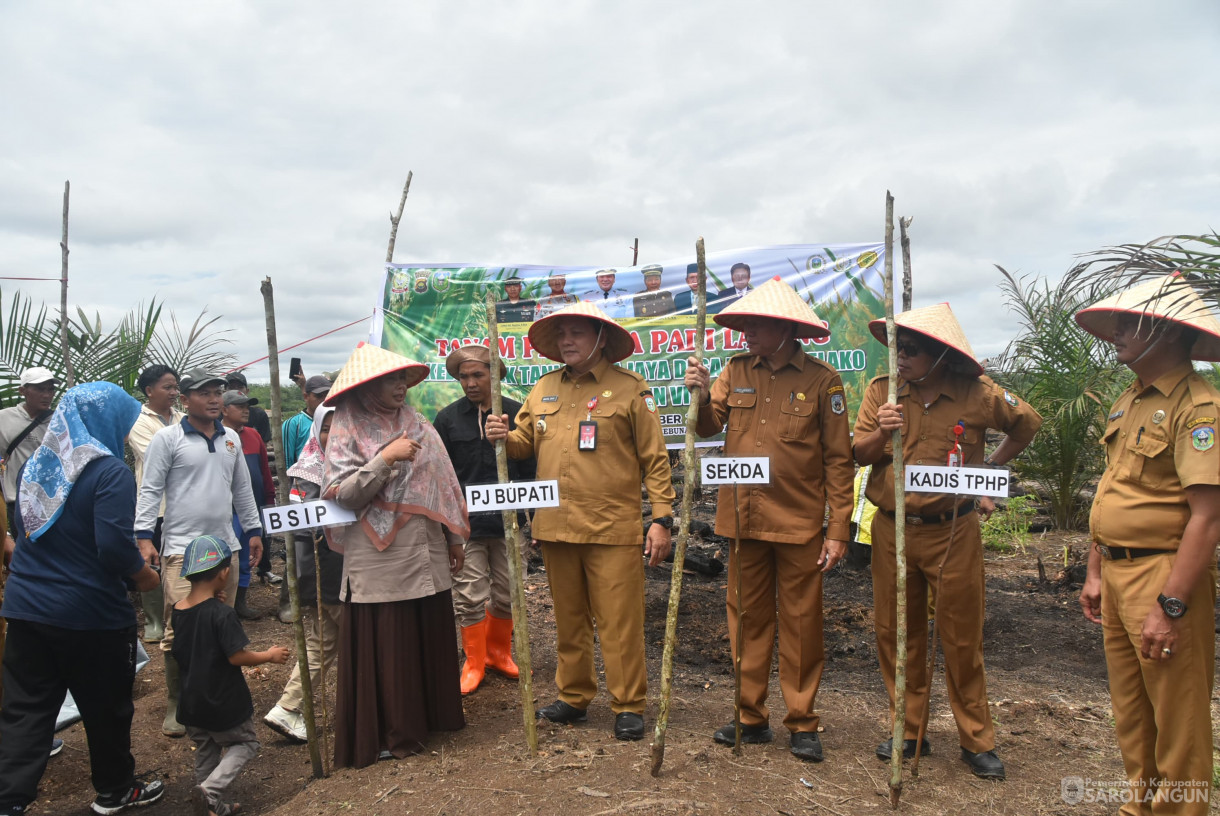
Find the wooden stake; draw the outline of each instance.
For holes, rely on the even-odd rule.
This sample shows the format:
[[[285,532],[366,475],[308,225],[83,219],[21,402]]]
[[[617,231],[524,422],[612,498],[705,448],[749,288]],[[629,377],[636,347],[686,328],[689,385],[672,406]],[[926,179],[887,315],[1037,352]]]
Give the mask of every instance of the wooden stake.
[[[909,236],[907,230],[913,221],[912,217],[899,217],[900,243],[903,259],[903,311],[910,311],[912,307],[912,280],[910,246]]]
[[[65,387],[70,388],[75,385],[74,370],[68,339],[67,299],[68,295],[68,237],[70,181],[65,181],[63,201],[61,251],[61,300],[60,341],[65,369]]]
[[[734,556],[735,569],[734,574],[736,600],[737,620],[734,665],[734,708],[735,730],[733,752],[736,756],[741,754],[741,736],[742,732],[741,713],[741,691],[742,675],[741,668],[742,660],[741,656],[744,633],[744,621],[745,613],[742,600],[741,531],[739,494],[739,485],[733,484],[733,495],[735,523]]]
[[[322,719],[321,735],[322,739],[322,755],[324,775],[329,776],[329,760],[330,754],[328,736],[329,722],[327,696],[325,646],[323,619],[323,604],[320,551],[321,542],[325,540],[323,530],[315,530],[312,536],[316,591],[316,621],[320,664],[319,671],[319,688],[318,692],[321,705]]]
[[[536,756],[538,751],[536,721],[532,690],[532,665],[528,635],[528,622],[523,578],[521,566],[523,550],[516,510],[504,510],[503,515],[511,593],[514,639],[516,661],[519,667],[519,684],[526,741],[530,754]],[[495,293],[489,288],[486,294],[491,372],[492,415],[501,416],[503,407],[499,370],[501,362],[498,347],[498,323],[495,310]],[[506,446],[504,439],[494,442],[498,482],[505,485],[509,481]]]
[[[634,239],[633,250],[633,257],[632,266],[638,266],[638,259],[639,241],[638,237]]]
[[[302,705],[311,762],[315,778],[322,778],[325,773],[318,746],[313,707],[312,685],[309,670],[297,575],[295,546],[290,538],[285,548],[286,560],[286,579],[288,583],[298,665],[302,690]],[[289,485],[283,453],[281,396],[272,280],[268,277],[261,283],[261,292],[264,300],[270,382],[272,444],[276,453],[277,503],[283,506],[288,504]],[[264,546],[271,546],[269,537],[264,540]]]
[[[891,807],[897,810],[902,790],[902,764],[906,715],[907,609],[904,472],[901,429],[892,431],[893,469],[895,506],[896,582],[896,625],[895,710],[892,735],[891,775],[889,783]],[[889,377],[888,382],[888,403],[897,402],[897,354],[893,294],[893,197],[887,189],[886,205],[885,241],[886,245],[884,275]]]
[[[665,739],[672,694],[673,672],[673,656],[676,643],[677,621],[681,594],[685,553],[689,537],[694,491],[698,473],[695,451],[695,428],[702,396],[701,388],[690,389],[690,404],[687,410],[685,444],[683,457],[685,474],[679,526],[673,554],[673,562],[661,674],[661,702],[651,750],[651,776],[658,777],[664,757]],[[701,362],[703,358],[702,350],[706,319],[706,268],[704,242],[702,237],[696,241],[698,272],[696,327],[693,355]]]
[[[407,179],[401,197],[397,213],[390,216],[391,228],[386,257],[387,264],[392,262],[395,247],[397,230],[404,210],[410,187],[413,176],[413,172],[409,170]]]

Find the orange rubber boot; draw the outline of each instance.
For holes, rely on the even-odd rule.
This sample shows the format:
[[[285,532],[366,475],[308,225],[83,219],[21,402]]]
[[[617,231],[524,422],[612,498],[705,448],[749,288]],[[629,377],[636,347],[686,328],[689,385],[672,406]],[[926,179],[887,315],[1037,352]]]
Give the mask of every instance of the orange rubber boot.
[[[519,669],[512,657],[513,622],[511,618],[506,619],[497,617],[488,612],[485,619],[487,623],[487,634],[486,663],[489,668],[511,679],[519,677]]]
[[[476,624],[462,628],[462,636],[463,648],[466,658],[461,671],[460,678],[461,694],[466,695],[472,693],[478,688],[484,678],[487,653],[487,617]]]

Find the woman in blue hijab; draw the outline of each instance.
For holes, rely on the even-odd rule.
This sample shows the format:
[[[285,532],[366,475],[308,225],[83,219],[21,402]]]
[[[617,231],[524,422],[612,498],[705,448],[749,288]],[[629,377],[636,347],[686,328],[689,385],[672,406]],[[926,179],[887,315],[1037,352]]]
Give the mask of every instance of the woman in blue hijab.
[[[71,691],[81,714],[88,741],[93,785],[99,794],[91,806],[95,813],[108,814],[158,799],[164,792],[164,783],[136,781],[130,745],[136,648],[136,618],[126,593],[129,587],[146,592],[159,584],[159,578],[139,553],[134,540],[135,479],[123,460],[123,442],[139,414],[140,404],[115,384],[100,382],[79,385],[63,394],[40,447],[25,464],[18,479],[15,548],[1,613],[9,622],[3,658],[3,698],[0,713],[0,816],[20,813],[35,798],[65,691]]]

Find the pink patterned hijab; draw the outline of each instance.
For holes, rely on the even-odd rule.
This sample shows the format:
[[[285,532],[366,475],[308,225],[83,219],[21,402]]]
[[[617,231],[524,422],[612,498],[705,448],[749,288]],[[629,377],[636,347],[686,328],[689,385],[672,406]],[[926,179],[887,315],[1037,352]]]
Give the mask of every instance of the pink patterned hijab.
[[[413,462],[401,461],[394,466],[395,471],[372,501],[357,513],[359,526],[378,550],[386,549],[399,531],[413,515],[419,514],[436,521],[463,538],[468,538],[470,530],[464,495],[441,439],[432,425],[409,405],[388,406],[370,398],[368,389],[361,387],[341,397],[336,408],[325,452],[322,497],[333,500],[343,481],[370,462],[384,447],[402,435],[419,443],[421,447]],[[341,552],[350,524],[325,528],[331,549]]]

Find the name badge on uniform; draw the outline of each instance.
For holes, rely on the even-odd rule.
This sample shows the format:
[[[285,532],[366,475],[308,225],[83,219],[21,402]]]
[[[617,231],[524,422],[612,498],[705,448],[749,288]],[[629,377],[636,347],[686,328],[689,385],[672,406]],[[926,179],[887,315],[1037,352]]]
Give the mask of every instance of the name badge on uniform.
[[[597,437],[597,422],[588,420],[579,422],[579,427],[578,450],[585,451],[592,451],[596,449]]]

